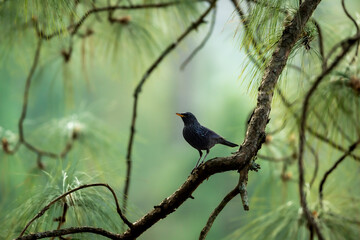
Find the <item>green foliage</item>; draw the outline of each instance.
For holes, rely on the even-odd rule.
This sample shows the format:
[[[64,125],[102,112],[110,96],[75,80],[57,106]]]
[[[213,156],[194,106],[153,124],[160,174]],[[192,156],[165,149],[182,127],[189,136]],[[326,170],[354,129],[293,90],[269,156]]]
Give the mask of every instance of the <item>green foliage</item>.
[[[39,149],[59,154],[74,139],[72,147],[66,156],[57,158],[41,157],[45,170],[36,167],[37,154],[22,146],[14,156],[0,150],[0,239],[14,239],[28,222],[49,202],[63,193],[80,185],[97,182],[107,183],[115,189],[121,205],[122,193],[126,172],[126,155],[135,86],[155,59],[202,13],[209,2],[184,0],[170,8],[102,11],[89,15],[74,35],[67,28],[77,22],[92,8],[105,8],[117,4],[118,0],[104,1],[42,0],[0,1],[0,77],[0,138],[6,140],[12,150],[19,139],[18,124],[23,102],[25,81],[33,60],[34,51],[38,38],[34,25],[46,35],[59,34],[51,39],[44,39],[38,65],[32,79],[24,128],[26,140]],[[174,191],[188,175],[198,157],[197,152],[189,148],[181,137],[181,123],[173,113],[180,111],[193,111],[201,122],[230,140],[240,144],[244,135],[247,119],[255,104],[235,80],[239,74],[242,83],[254,96],[281,34],[298,9],[299,0],[257,0],[240,2],[247,21],[248,34],[240,24],[238,29],[225,29],[231,23],[217,22],[212,37],[183,73],[178,70],[182,60],[200,42],[209,24],[209,15],[204,23],[182,44],[158,66],[143,89],[139,103],[133,157],[132,179],[127,217],[133,222]],[[298,203],[298,169],[299,119],[307,92],[322,69],[322,57],[319,50],[320,41],[314,20],[322,27],[324,48],[326,53],[339,41],[354,33],[354,26],[334,1],[322,1],[317,12],[307,24],[299,40],[293,49],[277,86],[285,98],[275,91],[270,120],[267,129],[267,140],[260,150],[258,161],[262,167],[260,173],[250,173],[248,190],[251,211],[244,213],[238,196],[220,214],[209,234],[208,239],[279,239],[308,239],[309,235],[306,220]],[[327,239],[357,239],[359,233],[359,162],[349,155],[325,183],[323,209],[319,204],[318,188],[323,175],[343,153],[329,146],[327,142],[307,132],[304,156],[307,202]],[[332,73],[325,78],[311,100],[308,115],[308,127],[346,149],[360,136],[359,61],[353,50]],[[141,239],[196,239],[210,213],[237,182],[238,174],[217,175],[204,182],[194,193],[195,199],[187,202],[173,214],[145,233]],[[63,228],[73,226],[96,226],[117,233],[121,232],[123,224],[117,213],[112,195],[105,189],[99,187],[80,190],[53,205],[43,216],[32,224],[27,233],[57,229],[59,222],[53,220],[61,216],[65,201],[69,207]],[[120,6],[170,2],[154,0],[120,1]],[[217,147],[212,149],[209,158],[229,155],[232,150]],[[221,12],[223,2],[217,2],[218,19],[227,19],[232,12]],[[74,239],[97,239],[93,234],[73,235]],[[240,50],[237,54],[232,45],[235,30]],[[359,2],[348,0],[350,7],[354,16]],[[328,66],[342,49],[338,48],[328,60]],[[264,162],[271,156],[277,162]],[[237,11],[231,14],[237,19]],[[357,148],[353,153],[360,156]]]
[[[119,232],[121,228],[121,220],[117,214],[114,199],[109,191],[98,187],[96,188],[89,188],[74,192],[63,199],[57,202],[40,218],[34,221],[32,225],[27,229],[26,233],[45,231],[51,229],[56,229],[59,222],[57,219],[62,216],[65,202],[68,207],[64,227],[77,226],[95,226],[102,227],[114,232]],[[60,195],[68,191],[86,183],[92,182],[94,178],[83,172],[74,172],[73,167],[69,164],[66,168],[71,172],[62,171],[44,172],[39,177],[43,178],[47,184],[43,186],[39,186],[32,190],[31,195],[28,195],[28,200],[22,203],[17,203],[13,205],[14,209],[9,212],[5,219],[2,236],[2,239],[12,239],[18,236],[26,224],[45,206]]]

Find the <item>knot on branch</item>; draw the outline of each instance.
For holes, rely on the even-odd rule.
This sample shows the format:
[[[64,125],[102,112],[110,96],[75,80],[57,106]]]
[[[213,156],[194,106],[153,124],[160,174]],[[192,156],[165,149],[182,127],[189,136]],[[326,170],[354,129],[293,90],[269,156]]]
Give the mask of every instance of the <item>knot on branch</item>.
[[[111,24],[118,23],[122,25],[128,25],[131,20],[131,16],[124,16],[119,18],[115,18],[110,16],[108,19]]]

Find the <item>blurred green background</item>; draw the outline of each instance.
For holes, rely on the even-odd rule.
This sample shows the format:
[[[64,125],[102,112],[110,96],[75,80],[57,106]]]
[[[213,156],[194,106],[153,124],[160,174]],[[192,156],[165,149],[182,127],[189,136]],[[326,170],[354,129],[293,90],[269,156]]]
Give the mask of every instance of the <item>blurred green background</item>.
[[[69,44],[66,36],[44,43],[39,64],[32,81],[27,116],[24,123],[26,139],[37,147],[60,153],[75,128],[80,129],[80,136],[65,159],[42,158],[46,170],[36,168],[36,155],[22,146],[16,155],[8,155],[0,150],[0,219],[4,227],[0,231],[0,237],[7,239],[15,237],[23,227],[49,200],[70,188],[80,184],[100,182],[107,183],[114,188],[121,200],[125,178],[126,168],[125,161],[127,144],[129,136],[134,89],[141,77],[159,53],[181,33],[181,26],[164,30],[164,21],[152,15],[148,27],[154,30],[148,38],[157,40],[145,40],[146,35],[133,35],[131,31],[121,30],[120,35],[125,43],[118,43],[112,34],[117,31],[113,25],[94,33],[100,35],[75,43],[70,63],[65,63],[59,52]],[[182,136],[183,123],[175,113],[189,111],[195,114],[199,122],[233,142],[240,144],[244,137],[247,118],[256,104],[256,85],[249,90],[246,76],[251,74],[245,65],[250,64],[246,52],[239,46],[243,29],[239,27],[239,20],[230,1],[220,1],[218,5],[215,28],[208,42],[183,71],[178,68],[184,60],[199,43],[207,31],[205,25],[193,33],[172,53],[160,64],[145,84],[140,96],[133,154],[133,166],[129,197],[128,218],[132,221],[138,219],[171,194],[184,182],[198,159],[198,152],[187,144]],[[243,239],[235,230],[249,226],[249,236],[256,236],[257,223],[263,227],[270,226],[274,232],[259,231],[270,239],[288,239],[286,233],[278,235],[288,223],[295,239],[304,239],[307,233],[306,226],[300,222],[296,164],[289,163],[290,182],[281,179],[283,164],[267,162],[258,159],[262,169],[258,173],[250,172],[249,179],[250,212],[244,212],[239,195],[229,203],[216,220],[206,239]],[[189,199],[175,212],[146,231],[139,239],[197,239],[210,214],[227,193],[235,187],[239,178],[236,171],[215,175],[200,185],[193,195],[195,199]],[[0,137],[8,139],[12,147],[17,139],[17,125],[21,110],[25,80],[32,62],[36,41],[31,33],[16,33],[14,39],[1,43],[2,59],[0,70]],[[63,227],[88,225],[101,226],[111,231],[119,231],[120,227],[111,196],[107,193],[102,197],[96,197],[96,192],[106,193],[99,189],[87,191],[94,194],[94,199],[86,195],[87,189],[78,195],[83,203],[83,208],[68,214],[77,220],[68,220]],[[344,198],[339,197],[349,191],[355,197],[354,207],[358,213],[359,179],[359,165],[349,160],[336,172],[329,183],[326,194],[333,194],[336,207],[342,214],[355,211],[341,203]],[[327,25],[328,31],[347,31],[341,24],[348,21],[336,1],[324,1],[314,15]],[[293,127],[274,139],[274,145],[263,147],[261,154],[288,155],[298,138]],[[47,223],[36,223],[29,231],[55,229],[58,224],[51,220],[62,212],[58,205],[44,217]],[[291,92],[297,89],[299,74],[292,72],[279,83]],[[228,156],[234,149],[216,145],[211,151],[208,159],[219,156]],[[275,129],[283,123],[283,110],[273,111],[270,128]],[[326,157],[340,154],[314,141],[314,146]],[[306,178],[310,179],[313,167],[311,153],[307,153],[305,160],[308,168]],[[360,2],[350,1],[352,13],[359,19]],[[333,163],[322,159],[322,172]],[[132,17],[135,21],[143,13],[135,13]],[[276,95],[274,107],[281,105]],[[309,199],[318,197],[309,192]],[[338,34],[333,41],[344,38]],[[92,235],[85,235],[93,239],[99,238]],[[176,17],[171,24],[177,26]],[[312,63],[301,62],[306,66]]]

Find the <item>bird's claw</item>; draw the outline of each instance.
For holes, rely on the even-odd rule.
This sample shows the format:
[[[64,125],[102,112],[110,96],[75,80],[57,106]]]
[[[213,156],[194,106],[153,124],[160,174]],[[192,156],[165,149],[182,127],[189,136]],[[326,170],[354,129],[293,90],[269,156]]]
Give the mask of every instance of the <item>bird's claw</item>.
[[[253,161],[250,165],[249,168],[249,170],[258,172],[259,169],[261,169],[261,166]]]

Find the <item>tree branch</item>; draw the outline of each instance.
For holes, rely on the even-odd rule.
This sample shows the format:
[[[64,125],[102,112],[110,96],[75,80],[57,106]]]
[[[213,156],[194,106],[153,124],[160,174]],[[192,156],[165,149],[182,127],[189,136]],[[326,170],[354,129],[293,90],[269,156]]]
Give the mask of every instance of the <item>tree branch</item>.
[[[324,48],[322,32],[321,28],[318,22],[314,20],[313,21],[318,33],[319,43],[319,49],[322,60],[322,68],[324,71],[327,67],[327,64],[325,58]]]
[[[298,160],[299,176],[299,185],[300,199],[301,205],[306,217],[310,227],[313,227],[319,239],[319,240],[323,240],[324,238],[320,230],[318,225],[313,217],[310,212],[307,206],[306,197],[303,189],[304,183],[304,177],[303,154],[305,138],[305,129],[307,117],[307,113],[310,99],[314,92],[326,75],[330,73],[340,62],[348,52],[349,52],[351,48],[357,41],[360,37],[358,34],[357,36],[349,38],[341,42],[341,46],[343,47],[343,51],[339,54],[331,65],[317,77],[309,91],[307,93],[303,105],[301,118],[300,122],[299,145],[299,156]]]
[[[211,214],[206,224],[202,230],[199,237],[199,240],[203,240],[205,239],[215,220],[220,213],[225,207],[233,198],[239,194],[239,184],[237,184],[237,186],[224,197],[224,198],[214,210]]]
[[[337,167],[346,157],[350,155],[350,153],[354,151],[356,148],[359,143],[360,145],[360,139],[356,141],[356,142],[349,146],[348,151],[341,156],[329,170],[327,170],[322,179],[319,186],[319,196],[321,208],[323,205],[323,191],[324,185],[326,181],[329,176]]]
[[[118,234],[112,233],[105,230],[101,228],[97,228],[85,226],[83,227],[74,227],[63,229],[48,231],[31,234],[24,236],[20,236],[15,240],[32,240],[46,238],[50,237],[54,237],[72,234],[77,233],[91,233],[109,238],[110,239],[120,239],[120,235]]]
[[[350,14],[346,8],[345,5],[345,0],[343,0],[341,1],[343,9],[348,18],[353,22],[356,28],[356,34],[359,35],[360,33],[360,29],[356,21]],[[355,59],[355,58],[358,54],[359,45],[360,41],[358,39],[357,44],[357,45],[354,57],[353,58],[351,61],[352,63]]]
[[[100,183],[97,183],[93,184],[86,184],[73,189],[61,195],[53,200],[44,207],[44,208],[40,210],[38,214],[33,217],[26,225],[18,237],[22,237],[28,228],[35,220],[39,218],[54,204],[66,196],[76,191],[86,188],[99,186],[106,187],[112,194],[114,198],[116,206],[117,211],[120,217],[129,227],[130,228],[132,228],[132,224],[125,216],[122,212],[119,205],[117,197],[114,191],[108,184]],[[56,235],[52,235],[50,236],[54,236]]]
[[[58,30],[52,33],[48,34],[44,33],[45,32],[40,31],[40,37],[46,40],[49,40],[56,36],[58,36],[66,32],[70,32],[70,34],[74,35],[79,29],[84,22],[85,22],[88,17],[95,13],[106,12],[112,12],[116,10],[131,10],[150,9],[154,9],[165,8],[173,6],[182,3],[182,1],[176,0],[175,1],[163,3],[157,3],[143,4],[127,6],[117,6],[119,5],[96,8],[94,8],[89,10],[80,18],[78,22],[75,23],[68,26],[67,28]],[[197,2],[202,2],[201,0]]]
[[[213,11],[213,15],[211,21],[210,27],[208,31],[208,32],[205,37],[202,41],[184,61],[181,65],[180,68],[182,70],[184,70],[187,65],[194,57],[205,45],[209,39],[214,29],[216,18],[216,6],[215,6]]]
[[[340,145],[336,143],[330,139],[318,132],[311,127],[310,126],[306,126],[306,130],[312,135],[323,142],[342,152],[346,152],[347,150]],[[291,109],[292,104],[286,99],[282,92],[278,87],[277,90],[277,91],[284,106],[288,108],[291,112],[294,117],[294,118],[299,119],[299,118],[298,114]],[[350,155],[354,160],[359,161],[360,161],[360,157],[354,154],[350,154]]]
[[[131,175],[132,160],[131,156],[135,133],[135,129],[139,96],[140,93],[144,84],[147,80],[151,74],[162,61],[171,51],[175,49],[180,42],[191,32],[197,29],[200,24],[204,23],[204,19],[215,5],[216,0],[212,0],[210,5],[203,14],[184,31],[176,40],[176,41],[169,45],[148,69],[145,73],[140,81],[136,87],[134,94],[134,101],[133,105],[131,125],[130,130],[130,134],[128,144],[126,160],[127,166],[125,185],[123,199],[123,210],[125,214],[126,212],[127,202],[129,190]]]
[[[306,143],[307,147],[311,150],[310,151],[314,157],[315,161],[315,165],[313,175],[310,182],[310,188],[312,187],[313,183],[314,183],[318,173],[319,165],[319,159],[318,154],[312,146],[307,141]]]
[[[25,140],[24,136],[23,123],[25,119],[27,111],[28,100],[29,96],[29,92],[32,78],[39,60],[40,52],[42,44],[42,39],[38,39],[37,47],[35,53],[34,59],[28,75],[26,80],[24,94],[23,99],[23,103],[21,115],[18,123],[19,135],[19,140],[20,142],[24,142]]]
[[[26,80],[23,98],[22,111],[18,123],[19,139],[15,146],[13,150],[10,149],[8,143],[7,139],[2,139],[2,146],[5,153],[10,154],[15,154],[19,148],[22,143],[27,149],[28,149],[38,155],[38,167],[43,168],[41,161],[41,156],[46,156],[52,158],[65,157],[71,149],[73,145],[74,140],[77,139],[78,135],[79,134],[77,130],[73,130],[71,138],[65,146],[63,150],[58,154],[42,150],[34,146],[25,139],[24,127],[23,126],[27,113],[28,104],[29,98],[29,93],[31,85],[31,81],[32,79],[39,61],[42,44],[43,40],[38,36],[38,42],[34,57],[33,62]],[[37,34],[39,35],[38,23],[34,19],[33,23]]]

